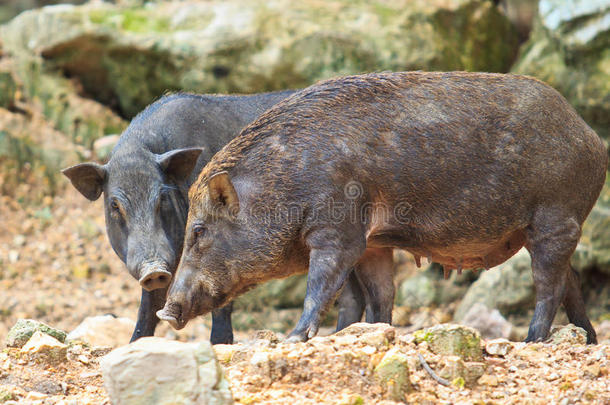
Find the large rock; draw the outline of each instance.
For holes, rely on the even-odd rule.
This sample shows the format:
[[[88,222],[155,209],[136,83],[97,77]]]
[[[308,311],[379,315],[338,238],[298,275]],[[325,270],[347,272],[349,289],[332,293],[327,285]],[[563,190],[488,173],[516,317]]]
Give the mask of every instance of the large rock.
[[[221,405],[234,403],[230,389],[210,343],[206,341],[198,343],[184,343],[153,337],[144,337],[129,345],[116,349],[104,357],[100,362],[104,383],[112,403],[116,405],[141,404],[200,404]]]
[[[514,72],[535,76],[547,82],[559,90],[594,129],[603,137],[610,140],[610,48],[608,48],[610,32],[610,0],[541,0],[530,39],[520,51],[520,58],[513,68]]]
[[[472,307],[477,303],[481,303],[490,309],[497,309],[505,316],[515,313],[520,314],[533,307],[535,299],[535,292],[531,270],[530,257],[526,250],[522,249],[517,254],[501,265],[484,272],[475,283],[471,286],[456,310],[454,317],[456,321],[461,322]]]
[[[13,327],[9,330],[6,340],[7,347],[23,347],[37,331],[50,336],[62,343],[66,340],[66,333],[60,330],[50,327],[50,326],[38,321],[30,319],[19,319]]]
[[[135,322],[128,318],[117,318],[111,315],[104,315],[85,318],[75,329],[68,334],[66,340],[73,341],[77,340],[86,342],[92,346],[117,347],[128,343],[135,326]]]
[[[434,262],[424,270],[418,271],[415,276],[406,278],[399,286],[397,290],[396,303],[413,309],[438,305],[445,305],[462,298],[472,283],[480,276],[476,271],[464,271],[460,276],[456,271],[452,273],[448,280],[444,280],[442,266]]]
[[[84,158],[86,151],[84,147],[74,144],[70,138],[57,130],[37,114],[31,117],[0,108],[0,170],[4,175],[3,189],[9,193],[27,183],[31,190],[29,194],[32,201],[41,200],[45,197],[56,192],[61,168],[75,163]]]
[[[480,334],[475,330],[465,326],[450,324],[442,324],[423,330],[419,330],[414,333],[415,342],[419,343],[426,342],[433,353],[446,356],[458,356],[465,361],[479,361],[483,359],[482,352]]]
[[[472,305],[464,316],[460,323],[478,330],[485,339],[505,338],[509,338],[512,328],[512,324],[505,319],[497,309],[490,309],[484,303],[477,302]]]
[[[262,311],[269,308],[301,308],[305,297],[307,285],[307,275],[297,275],[282,279],[270,281],[250,291],[237,299],[235,305],[235,309],[241,309],[249,311]]]
[[[131,117],[165,91],[184,89],[197,92],[238,92],[249,93],[290,87],[299,88],[328,77],[377,70],[464,70],[507,71],[517,53],[517,32],[503,14],[490,1],[472,0],[450,0],[375,2],[353,2],[348,0],[320,1],[213,0],[204,2],[150,2],[142,7],[122,7],[103,2],[93,2],[83,6],[55,6],[23,13],[1,29],[0,34],[9,52],[45,57],[37,60],[44,70],[63,72],[81,83],[85,92],[107,105],[116,106],[126,117]]]
[[[583,226],[582,233],[579,243],[572,257],[572,265],[579,270],[584,270],[590,267],[594,267],[610,276],[610,176],[607,175],[606,183],[595,206],[593,208]]]

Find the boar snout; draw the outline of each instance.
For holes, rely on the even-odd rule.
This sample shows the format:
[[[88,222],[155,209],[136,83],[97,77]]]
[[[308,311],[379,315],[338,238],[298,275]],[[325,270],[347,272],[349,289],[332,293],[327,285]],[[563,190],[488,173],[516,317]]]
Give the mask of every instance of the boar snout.
[[[167,269],[168,266],[163,263],[155,262],[148,263],[144,263],[140,268],[140,274],[139,283],[145,290],[150,291],[167,287],[170,283],[172,275]]]
[[[167,302],[163,309],[156,312],[157,317],[161,320],[167,321],[174,329],[179,330],[185,327],[187,321],[183,319],[182,314],[182,306],[175,302]]]

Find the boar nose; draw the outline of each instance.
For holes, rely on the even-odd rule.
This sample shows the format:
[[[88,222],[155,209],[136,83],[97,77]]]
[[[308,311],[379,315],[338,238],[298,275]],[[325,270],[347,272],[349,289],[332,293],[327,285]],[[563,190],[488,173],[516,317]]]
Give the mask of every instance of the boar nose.
[[[187,322],[183,319],[182,312],[182,306],[174,302],[167,302],[164,307],[164,308],[156,312],[157,317],[161,320],[167,321],[174,329],[178,330],[183,329]]]
[[[170,283],[172,276],[170,272],[165,269],[165,266],[161,266],[157,264],[150,265],[144,265],[141,269],[139,283],[145,290],[150,291],[167,287]]]

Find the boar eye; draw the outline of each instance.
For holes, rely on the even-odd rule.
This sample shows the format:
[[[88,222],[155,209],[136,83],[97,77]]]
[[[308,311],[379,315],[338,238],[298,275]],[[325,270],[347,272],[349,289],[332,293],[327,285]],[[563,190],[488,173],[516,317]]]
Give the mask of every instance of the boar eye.
[[[207,230],[205,226],[201,225],[194,225],[192,229],[195,237],[199,237],[203,236],[206,232]]]
[[[117,200],[116,199],[112,199],[110,203],[110,206],[112,210],[119,210],[119,204]]]

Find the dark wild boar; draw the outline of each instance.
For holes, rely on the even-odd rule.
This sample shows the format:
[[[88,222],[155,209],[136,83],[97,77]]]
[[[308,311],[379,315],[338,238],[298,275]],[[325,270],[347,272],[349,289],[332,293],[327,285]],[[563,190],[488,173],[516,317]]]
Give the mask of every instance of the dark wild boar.
[[[347,278],[349,269],[361,259],[367,248],[400,248],[444,265],[447,269],[484,268],[499,265],[525,246],[531,255],[537,302],[526,341],[545,340],[559,305],[563,303],[570,321],[588,331],[588,342],[596,342],[595,332],[586,314],[578,278],[569,261],[579,239],[582,224],[598,197],[606,176],[607,156],[603,143],[556,90],[532,78],[512,75],[454,72],[450,73],[409,72],[373,74],[340,78],[320,83],[293,95],[266,112],[212,158],[189,191],[190,205],[182,257],[165,305],[157,315],[179,329],[193,317],[222,306],[256,284],[275,278],[308,271],[308,287],[302,315],[289,340],[304,340],[316,335],[321,317]],[[391,321],[387,312],[391,274],[382,274],[374,268],[356,269],[361,283],[371,298],[375,321]],[[276,210],[273,220],[261,213],[263,206]]]

